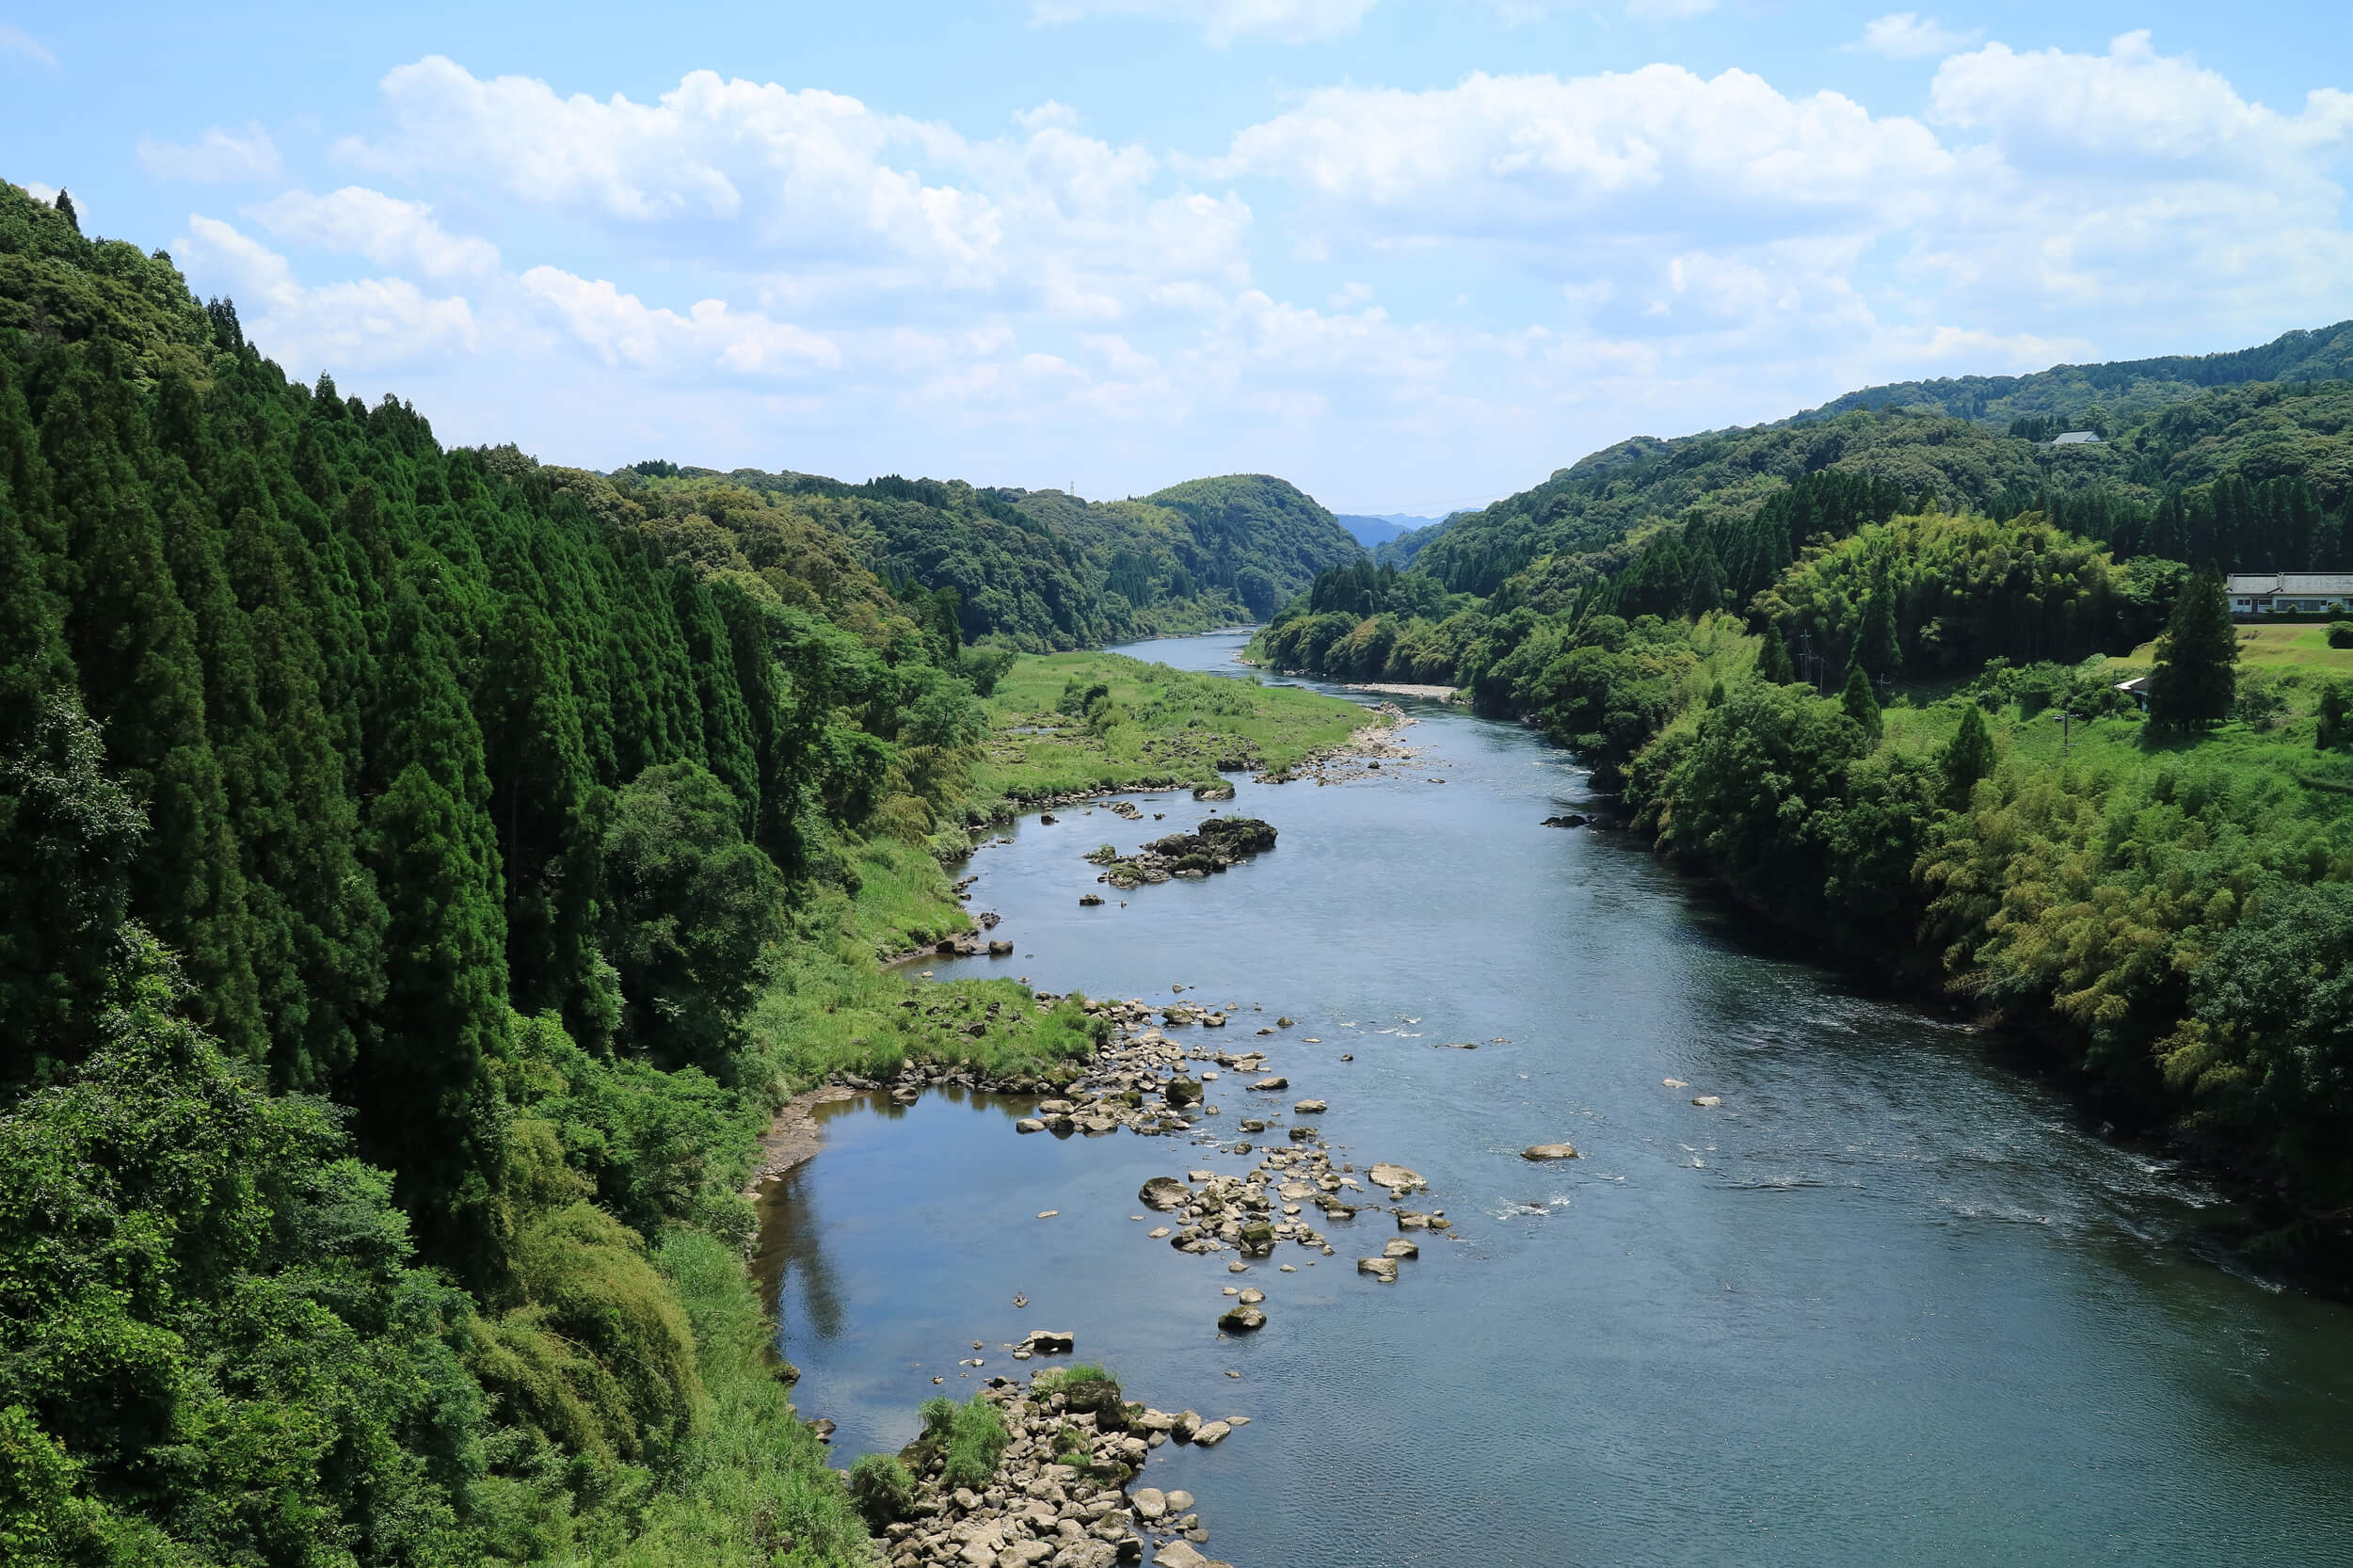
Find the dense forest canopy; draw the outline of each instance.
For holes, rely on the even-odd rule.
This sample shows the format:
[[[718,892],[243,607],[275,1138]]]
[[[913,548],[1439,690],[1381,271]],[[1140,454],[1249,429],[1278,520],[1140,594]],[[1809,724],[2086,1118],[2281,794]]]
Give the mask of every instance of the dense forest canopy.
[[[879,842],[919,846],[960,819],[984,722],[951,605],[869,569],[866,538],[756,486],[644,470],[608,476],[540,466],[513,448],[446,450],[416,408],[290,381],[243,337],[233,304],[194,300],[168,256],[82,235],[72,213],[0,183],[0,1536],[11,1560],[83,1563],[431,1563],[635,1554],[650,1561],[769,1560],[790,1537],[819,1561],[853,1561],[865,1536],[769,1372],[739,1249],[751,1219],[736,1190],[797,1048],[751,1015],[873,983],[833,920]],[[921,505],[877,486],[872,505]]]

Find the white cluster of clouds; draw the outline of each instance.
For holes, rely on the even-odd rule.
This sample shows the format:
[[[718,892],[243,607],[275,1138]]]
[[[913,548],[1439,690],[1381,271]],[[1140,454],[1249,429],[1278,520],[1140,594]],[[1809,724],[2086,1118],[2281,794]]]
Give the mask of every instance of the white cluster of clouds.
[[[1039,0],[1033,9],[1034,20],[1046,24],[1073,22],[1095,16],[1144,16],[1196,26],[1208,42],[1221,47],[1248,38],[1280,42],[1302,43],[1334,38],[1353,30],[1377,0]]]
[[[1379,0],[1033,0],[1032,20],[1043,25],[1103,17],[1138,17],[1184,25],[1198,32],[1206,42],[1220,49],[1241,41],[1302,44],[1336,39],[1355,31]],[[1622,8],[1593,0],[1456,0],[1457,4],[1479,4],[1507,24],[1532,22],[1555,11]],[[1645,22],[1673,22],[1706,14],[1716,8],[1717,0],[1622,0],[1625,15]]]
[[[1905,12],[1873,22],[1856,48],[1901,58],[1942,53],[1918,116],[1879,114],[1834,91],[1792,94],[1744,70],[1705,77],[1673,64],[1583,76],[1476,74],[1432,90],[1321,88],[1216,148],[1180,153],[1106,142],[1051,103],[984,140],[835,93],[695,72],[654,101],[592,97],[429,56],[382,79],[386,132],[336,143],[332,162],[365,184],[281,191],[229,218],[194,216],[179,249],[194,272],[235,289],[251,332],[296,369],[425,366],[456,354],[562,370],[673,407],[692,424],[724,395],[749,440],[767,417],[807,428],[962,430],[985,454],[990,431],[1048,432],[1085,454],[1163,453],[1191,441],[1210,462],[1279,464],[1304,440],[1403,469],[1448,448],[1543,447],[1524,469],[1575,457],[1569,428],[1603,417],[1673,429],[1774,415],[1871,378],[2034,368],[2112,341],[2121,325],[2245,341],[2353,312],[2353,246],[2334,172],[2353,147],[2353,95],[2325,88],[2286,111],[2247,101],[2224,77],[2129,33],[2100,54],[2012,50]],[[1042,20],[1087,9],[1185,13],[1221,38],[1353,25],[1371,0],[1053,0]],[[275,178],[281,160],[265,132],[254,127],[140,149],[152,171],[188,181]],[[1512,296],[1523,319],[1384,308],[1367,276]],[[360,259],[379,276],[306,286],[283,251]],[[568,255],[504,255],[485,214],[515,235],[568,236]],[[1282,299],[1269,274],[1328,271],[1321,307]],[[622,460],[586,444],[572,458]]]
[[[1915,59],[1945,56],[1961,51],[1982,39],[1983,29],[1959,30],[1948,28],[1936,19],[1910,11],[1886,14],[1867,24],[1860,39],[1845,46],[1849,52],[1873,54],[1895,59]]]
[[[282,171],[282,161],[272,138],[259,124],[249,124],[242,135],[216,128],[208,129],[194,144],[177,144],[142,136],[137,149],[139,162],[149,174],[164,179],[211,184],[277,179]]]
[[[59,63],[54,52],[22,27],[8,24],[0,24],[0,55],[18,56],[54,71],[59,69]]]

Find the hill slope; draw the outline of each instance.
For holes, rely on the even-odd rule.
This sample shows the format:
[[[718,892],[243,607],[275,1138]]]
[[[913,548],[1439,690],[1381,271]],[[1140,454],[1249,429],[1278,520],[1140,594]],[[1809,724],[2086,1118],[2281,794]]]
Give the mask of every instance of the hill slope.
[[[1382,548],[1376,558],[1433,576],[1449,591],[1487,594],[1540,560],[1556,581],[1563,570],[1606,576],[1623,565],[1640,536],[1667,520],[1742,518],[1803,476],[1827,472],[1890,483],[1911,497],[2007,516],[2039,507],[2129,554],[2123,529],[2146,526],[2170,494],[2184,493],[2188,506],[2242,504],[2211,488],[2227,483],[2300,487],[2296,504],[2338,513],[2353,499],[2353,381],[2255,383],[2198,392],[2159,408],[2099,443],[2058,448],[1970,420],[1898,408],[1665,440],[1636,437],[1590,456],[1530,489]],[[2265,558],[2217,555],[2225,567],[2325,567],[2332,563]]]
[[[1441,520],[1435,518],[1400,514],[1379,515],[1360,515],[1339,514],[1337,520],[1358,542],[1369,549],[1385,544],[1403,535],[1428,527]]]
[[[2137,422],[2157,408],[2210,390],[2253,382],[2293,383],[2353,378],[2353,320],[2315,330],[2295,329],[2264,345],[2201,356],[2173,356],[2059,367],[2019,376],[1970,376],[1895,383],[1863,389],[1791,417],[1785,424],[1819,422],[1851,411],[1900,408],[1953,416],[2008,430],[2017,420],[2035,419],[2061,424],[2067,428],[2113,428]]]
[[[600,478],[651,509],[691,514],[673,547],[752,565],[775,531],[829,534],[844,539],[864,567],[904,590],[952,591],[961,638],[993,638],[1031,651],[1071,648],[1265,618],[1323,571],[1354,558],[1361,550],[1323,507],[1281,479],[1251,474],[1193,481],[1138,500],[1087,503],[1062,492],[977,488],[964,482],[885,476],[857,486],[816,475],[741,470],[730,472],[649,461]]]

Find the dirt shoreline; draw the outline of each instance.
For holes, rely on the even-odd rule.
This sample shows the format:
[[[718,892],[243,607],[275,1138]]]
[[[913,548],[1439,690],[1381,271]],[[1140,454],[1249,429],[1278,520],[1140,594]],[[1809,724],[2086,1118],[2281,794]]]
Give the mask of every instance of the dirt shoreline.
[[[742,1195],[758,1199],[763,1187],[784,1176],[820,1152],[824,1145],[823,1130],[814,1114],[815,1106],[855,1098],[860,1092],[840,1084],[827,1084],[795,1096],[777,1112],[767,1132],[759,1139],[760,1162]]]

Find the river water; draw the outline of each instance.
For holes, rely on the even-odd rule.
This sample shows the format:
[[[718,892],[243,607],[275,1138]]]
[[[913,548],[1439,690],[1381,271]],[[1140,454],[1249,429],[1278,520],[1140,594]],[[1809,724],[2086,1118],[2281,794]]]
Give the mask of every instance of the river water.
[[[933,1093],[906,1111],[867,1099],[825,1108],[828,1144],[764,1206],[763,1253],[804,1416],[835,1418],[841,1457],[908,1442],[921,1399],[1016,1367],[1000,1348],[1033,1328],[1065,1329],[1150,1403],[1254,1420],[1216,1450],[1158,1449],[1145,1479],[1198,1495],[1211,1555],[1251,1568],[1360,1568],[1395,1564],[2345,1563],[2353,1560],[2353,1311],[2260,1280],[2214,1242],[2230,1203],[2197,1172],[2097,1136],[2062,1097],[1996,1062],[1956,1016],[1884,997],[1782,951],[1625,836],[1539,825],[1585,799],[1582,770],[1526,729],[1410,701],[1421,762],[1341,785],[1240,786],[1235,810],[1275,824],[1276,849],[1219,877],[1140,888],[1081,909],[1097,870],[1080,856],[1194,824],[1209,811],[1184,795],[1130,796],[1163,823],[1071,809],[1051,828],[1030,818],[974,856],[973,908],[1000,911],[1016,957],[936,964],[935,974],[1018,973],[1048,991],[1240,1004],[1218,1044],[1262,1043],[1291,1092],[1331,1102],[1316,1121],[1339,1160],[1409,1164],[1457,1225],[1385,1287],[1353,1271],[1396,1231],[1380,1210],[1326,1228],[1337,1257],[1286,1245],[1244,1277],[1146,1238],[1134,1193],[1145,1176],[1255,1162],[1173,1139],[1016,1136],[1027,1102]],[[1232,671],[1238,635],[1122,648],[1187,668]],[[1229,1283],[1263,1288],[1270,1326],[1238,1341],[1215,1331]],[[1210,1093],[1227,1138],[1252,1096],[1230,1073]],[[1537,1167],[1519,1149],[1565,1139],[1586,1158]]]

